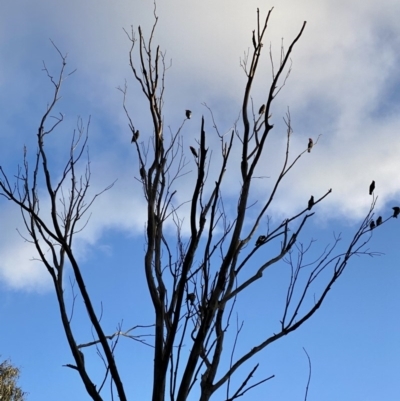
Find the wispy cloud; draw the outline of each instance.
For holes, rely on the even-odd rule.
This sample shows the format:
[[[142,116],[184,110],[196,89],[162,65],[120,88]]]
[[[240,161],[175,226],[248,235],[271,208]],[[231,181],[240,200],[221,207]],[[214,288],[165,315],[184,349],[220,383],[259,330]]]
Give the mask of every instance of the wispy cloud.
[[[400,184],[398,179],[400,144],[398,134],[400,128],[399,63],[400,27],[397,20],[400,10],[398,1],[385,0],[378,8],[375,3],[355,0],[343,2],[287,1],[277,3],[271,17],[269,33],[264,44],[265,59],[259,71],[253,96],[256,110],[267,97],[266,86],[270,81],[271,69],[268,54],[271,41],[275,64],[279,61],[281,37],[286,48],[306,19],[308,25],[292,56],[294,70],[276,101],[273,111],[274,130],[271,135],[270,148],[260,166],[260,178],[254,181],[255,194],[261,198],[270,190],[284,144],[285,130],[282,119],[290,105],[294,131],[292,138],[293,158],[305,149],[308,138],[322,136],[310,155],[305,153],[278,193],[273,211],[283,216],[294,211],[313,194],[316,198],[332,188],[333,192],[319,208],[321,215],[336,218],[343,216],[356,220],[364,214],[372,201],[367,191],[372,178],[377,182],[378,207],[385,213],[399,194]],[[29,142],[33,151],[37,121],[49,98],[51,88],[40,70],[44,58],[53,72],[60,64],[47,38],[52,38],[63,53],[68,50],[70,67],[79,69],[66,84],[60,111],[67,113],[68,121],[60,133],[67,139],[76,115],[92,116],[90,149],[93,178],[91,190],[96,193],[118,178],[117,184],[94,203],[90,223],[80,235],[80,253],[85,255],[85,247],[96,243],[104,231],[111,228],[141,235],[145,224],[145,208],[140,183],[134,180],[132,173],[139,175],[134,153],[129,144],[129,131],[121,106],[121,94],[115,89],[128,79],[130,109],[146,141],[152,134],[140,91],[132,79],[128,66],[129,43],[122,29],[141,24],[145,33],[149,33],[153,19],[151,3],[120,1],[111,3],[106,1],[69,2],[55,7],[53,2],[42,0],[40,7],[27,1],[10,4],[0,17],[3,35],[14,40],[0,40],[0,53],[4,61],[0,79],[2,90],[0,101],[8,117],[1,120],[0,136],[11,144],[0,149],[1,160],[11,168],[17,164],[23,144]],[[250,47],[258,1],[203,1],[190,4],[182,0],[172,0],[158,5],[159,24],[156,39],[167,52],[167,60],[172,59],[172,67],[167,73],[166,86],[165,125],[175,131],[182,121],[184,108],[191,107],[194,117],[184,128],[184,146],[194,143],[199,131],[200,116],[209,112],[200,104],[205,101],[215,112],[221,133],[228,131],[239,114],[245,79],[239,60]],[[2,279],[15,288],[45,287],[49,281],[43,268],[30,260],[33,248],[18,236],[4,235],[0,243],[2,256],[0,271]],[[1,204],[0,219],[4,232],[11,232],[20,217]],[[226,172],[227,188],[233,196],[239,189],[238,171],[232,170]],[[190,199],[192,179],[186,175],[180,182],[178,200]],[[210,148],[217,154],[219,144],[210,123],[206,122]],[[66,141],[54,141],[55,154],[61,155]],[[262,4],[261,15],[269,9]]]

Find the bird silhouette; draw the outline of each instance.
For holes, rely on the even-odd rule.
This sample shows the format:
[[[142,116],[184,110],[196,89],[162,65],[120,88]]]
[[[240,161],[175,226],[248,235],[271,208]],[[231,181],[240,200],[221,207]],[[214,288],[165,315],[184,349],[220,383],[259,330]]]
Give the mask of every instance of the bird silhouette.
[[[144,179],[145,181],[146,173],[145,168],[142,166],[140,169],[140,175],[143,181]]]
[[[252,36],[252,40],[254,48],[255,50],[257,47],[255,37],[255,32],[253,29]]]
[[[190,302],[191,305],[193,305],[196,297],[195,298],[195,293],[189,293],[187,296],[187,302]]]
[[[400,213],[400,207],[397,206],[392,208],[394,212],[393,215],[394,218],[398,218],[397,217]]]
[[[311,196],[308,202],[308,210],[311,210],[312,206],[313,208],[314,202],[314,198],[315,197]]]
[[[374,220],[372,220],[370,224],[370,229],[373,230],[376,226]]]
[[[374,179],[370,185],[369,190],[369,195],[372,195],[374,191],[375,187],[375,182]]]
[[[382,224],[382,216],[379,216],[376,222],[376,226],[378,226]]]
[[[193,155],[197,158],[198,157],[198,153],[197,152],[193,146],[190,146],[190,149]]]
[[[259,246],[263,244],[264,242],[265,244],[266,238],[267,240],[266,236],[262,235],[260,236],[259,236],[256,242],[255,246]]]
[[[134,132],[132,138],[131,143],[136,142],[138,139],[140,134],[139,130],[136,130],[136,132]]]
[[[185,112],[187,120],[188,119],[192,118],[191,117],[191,113],[192,114],[191,110],[186,110]]]
[[[265,104],[262,104],[262,105],[259,110],[259,115],[261,115],[265,113],[265,108],[266,108]]]
[[[309,138],[308,147],[308,153],[310,153],[313,146],[313,142],[312,138]]]
[[[83,366],[85,365],[84,355],[82,351],[78,350],[79,355],[81,359]]]

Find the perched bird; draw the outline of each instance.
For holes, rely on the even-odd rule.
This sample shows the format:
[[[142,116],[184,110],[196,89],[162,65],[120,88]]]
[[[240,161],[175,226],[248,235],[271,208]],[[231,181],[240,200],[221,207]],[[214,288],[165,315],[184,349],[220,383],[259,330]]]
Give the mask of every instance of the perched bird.
[[[136,142],[138,139],[140,134],[139,130],[135,130],[137,131],[133,132],[133,134],[132,138],[131,143]]]
[[[313,208],[314,202],[314,198],[315,197],[311,196],[308,202],[308,210],[311,210],[312,206]]]
[[[372,220],[370,224],[370,229],[373,230],[376,226],[374,220]]]
[[[264,105],[266,104],[262,104],[262,105],[259,110],[259,115],[260,115],[264,114],[266,106]]]
[[[192,112],[190,110],[186,110],[185,112],[187,120],[188,119],[192,118],[191,117]]]
[[[85,365],[84,355],[83,352],[82,353],[79,349],[78,352],[80,356],[83,366]]]
[[[253,29],[252,36],[252,40],[254,48],[255,50],[257,47],[255,37],[255,32]]]
[[[397,218],[397,217],[400,213],[400,207],[397,206],[392,208],[394,210],[393,217],[396,218]]]
[[[140,169],[140,175],[143,181],[144,179],[145,181],[146,173],[145,168],[142,166]]]
[[[370,185],[369,190],[369,195],[372,195],[373,191],[374,193],[375,186],[375,182],[374,179]]]
[[[308,153],[310,153],[313,146],[313,142],[312,138],[309,138],[308,147]]]
[[[187,296],[187,302],[190,302],[191,305],[193,305],[196,297],[195,298],[195,293],[189,293]]]
[[[197,152],[193,146],[190,146],[190,149],[193,155],[197,158],[198,157],[198,153]]]
[[[255,246],[259,246],[263,244],[266,240],[266,236],[262,235],[257,239]]]
[[[376,226],[378,226],[382,224],[382,216],[379,216],[376,222]]]

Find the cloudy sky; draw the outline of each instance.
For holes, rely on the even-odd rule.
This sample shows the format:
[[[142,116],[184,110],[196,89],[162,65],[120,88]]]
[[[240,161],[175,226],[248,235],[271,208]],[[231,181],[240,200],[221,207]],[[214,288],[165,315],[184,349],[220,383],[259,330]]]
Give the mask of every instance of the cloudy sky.
[[[310,155],[306,154],[282,186],[272,210],[278,220],[295,210],[313,194],[319,197],[332,187],[332,193],[318,208],[308,235],[319,238],[322,245],[332,240],[333,232],[343,232],[344,239],[350,237],[370,207],[371,199],[367,192],[371,179],[376,181],[377,215],[390,216],[392,206],[400,205],[400,26],[398,22],[400,3],[396,0],[369,1],[353,0],[281,0],[277,2],[248,0],[163,0],[157,6],[159,22],[155,38],[172,64],[167,73],[164,115],[165,126],[174,131],[182,124],[186,107],[193,111],[193,118],[184,127],[186,145],[195,141],[202,115],[206,116],[206,131],[212,131],[212,123],[203,102],[212,109],[221,132],[229,132],[240,112],[245,80],[240,61],[251,46],[251,33],[255,26],[257,6],[263,17],[274,6],[264,47],[264,56],[258,72],[253,98],[256,109],[266,101],[271,74],[268,50],[270,45],[277,64],[282,40],[286,47],[307,20],[306,30],[292,53],[292,73],[276,100],[272,110],[275,129],[270,156],[261,166],[266,177],[272,175],[280,159],[278,153],[285,134],[283,119],[289,107],[293,126],[292,150],[295,155],[305,150],[309,136],[319,141]],[[141,94],[132,77],[128,63],[129,42],[124,31],[140,25],[147,36],[153,24],[153,2],[148,0],[80,1],[19,0],[0,4],[0,138],[0,165],[12,176],[21,162],[24,145],[31,156],[35,153],[36,130],[52,93],[52,88],[43,70],[43,60],[54,75],[59,71],[60,60],[49,39],[53,41],[63,54],[68,53],[68,71],[77,70],[65,83],[57,111],[65,113],[65,121],[50,146],[55,165],[68,156],[68,142],[80,116],[85,124],[90,120],[91,191],[95,194],[116,180],[116,184],[93,205],[90,223],[79,236],[77,251],[96,300],[110,299],[108,319],[111,327],[132,314],[131,306],[146,296],[139,265],[134,274],[130,269],[132,262],[142,258],[145,205],[139,183],[133,178],[139,174],[118,87],[128,84],[128,105],[142,134],[151,129]],[[397,400],[400,395],[398,376],[400,369],[400,286],[400,223],[391,218],[384,226],[374,232],[369,247],[385,254],[378,258],[353,260],[351,266],[312,322],[262,355],[264,375],[275,374],[277,378],[261,387],[264,398],[289,400],[303,397],[307,374],[307,362],[302,347],[306,348],[312,359],[314,371],[308,400]],[[61,366],[72,361],[64,336],[49,278],[40,263],[33,261],[34,249],[17,233],[22,227],[20,211],[0,197],[0,356],[11,359],[23,370],[21,382],[31,401],[85,399],[85,392],[75,373]],[[133,376],[127,380],[132,396],[148,396],[148,390],[137,390],[152,354],[135,343],[132,352],[140,362],[132,367]],[[227,171],[226,190],[233,197],[239,188],[237,172]],[[254,184],[255,197],[263,195],[269,180],[260,180]],[[183,178],[180,196],[184,200],[191,180]],[[148,319],[149,307],[133,314],[138,319]],[[210,148],[218,146],[217,139],[209,138]],[[250,332],[253,313],[248,312]]]

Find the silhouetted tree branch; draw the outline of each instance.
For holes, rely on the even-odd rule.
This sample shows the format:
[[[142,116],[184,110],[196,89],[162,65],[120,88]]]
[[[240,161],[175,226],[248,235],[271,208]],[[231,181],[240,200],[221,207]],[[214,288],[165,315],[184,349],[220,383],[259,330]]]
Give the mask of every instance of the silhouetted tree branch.
[[[0,166],[0,182],[1,194],[20,207],[28,236],[52,279],[64,329],[75,363],[65,365],[78,371],[89,396],[96,401],[103,400],[102,390],[110,383],[110,396],[124,401],[128,399],[114,355],[119,340],[124,337],[150,345],[154,350],[154,366],[152,380],[152,401],[165,401],[166,394],[173,401],[186,401],[196,385],[200,401],[208,401],[222,386],[226,386],[226,400],[232,401],[275,376],[270,375],[250,384],[259,364],[249,368],[243,381],[232,391],[232,378],[239,368],[271,344],[299,328],[320,308],[328,293],[344,271],[353,256],[377,256],[366,247],[371,238],[375,196],[367,214],[345,249],[339,250],[340,235],[313,261],[308,260],[313,241],[306,245],[301,241],[304,230],[317,211],[311,211],[331,193],[333,189],[309,198],[313,187],[293,214],[288,214],[281,223],[271,216],[273,203],[283,181],[319,141],[315,138],[297,155],[290,148],[293,129],[289,109],[284,119],[286,126],[286,141],[281,164],[276,175],[271,177],[271,186],[266,197],[255,202],[253,185],[262,162],[270,145],[270,134],[273,128],[271,109],[274,100],[285,85],[290,74],[292,53],[306,26],[305,21],[286,51],[282,43],[279,64],[275,67],[271,49],[269,55],[271,60],[272,78],[264,100],[256,116],[252,98],[256,76],[264,48],[263,43],[272,11],[262,20],[257,9],[257,29],[252,32],[252,46],[241,64],[246,76],[240,119],[228,130],[219,130],[211,108],[204,104],[209,116],[199,119],[197,142],[186,145],[183,135],[186,124],[195,123],[190,110],[182,111],[182,123],[175,131],[165,132],[163,109],[167,66],[165,53],[153,44],[158,18],[154,9],[155,22],[147,40],[139,25],[137,38],[133,30],[126,32],[131,44],[129,59],[132,74],[148,107],[150,128],[127,106],[128,84],[120,88],[138,168],[135,184],[141,186],[147,205],[145,247],[143,266],[154,314],[152,343],[131,332],[144,325],[133,325],[125,331],[120,324],[115,332],[106,335],[100,316],[96,312],[73,246],[73,239],[88,223],[87,212],[100,193],[90,198],[88,192],[91,175],[89,155],[84,173],[80,175],[80,164],[87,148],[89,121],[86,128],[80,118],[71,141],[68,158],[60,176],[54,171],[45,147],[46,141],[63,121],[63,115],[59,114],[52,125],[49,120],[59,99],[62,82],[72,73],[66,73],[66,58],[56,47],[62,62],[59,75],[55,79],[44,64],[44,70],[54,88],[53,97],[40,122],[37,134],[37,151],[32,172],[29,167],[26,147],[22,167],[18,168],[15,185]],[[230,330],[232,314],[241,297],[256,281],[269,278],[269,269],[280,262],[290,270],[280,324],[276,333],[266,333],[262,340],[254,341],[238,356],[234,355],[242,326],[237,324],[236,331]],[[71,267],[75,281],[93,331],[93,341],[78,342],[71,324],[76,297],[74,292],[70,317],[68,313],[63,282],[66,264]],[[94,346],[104,366],[103,376],[97,385],[85,364],[84,349]],[[224,181],[228,163],[240,179],[240,190],[236,198],[225,193]],[[207,117],[211,120],[221,145],[219,154],[212,161],[206,126]],[[190,194],[182,187],[181,180],[188,175],[192,176]],[[224,345],[233,332],[234,344],[230,354]],[[226,202],[237,204],[233,217],[226,210]],[[220,363],[230,357],[229,365]],[[235,154],[240,154],[240,160],[235,159]]]

